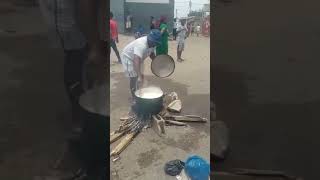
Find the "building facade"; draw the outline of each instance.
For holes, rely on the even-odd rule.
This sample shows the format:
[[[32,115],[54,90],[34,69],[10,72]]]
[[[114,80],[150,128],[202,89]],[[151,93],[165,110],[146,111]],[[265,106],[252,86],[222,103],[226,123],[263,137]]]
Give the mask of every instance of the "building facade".
[[[125,28],[126,17],[131,14],[132,18],[132,28],[134,29],[141,25],[148,33],[150,25],[150,20],[151,16],[158,19],[162,16],[166,16],[168,21],[169,31],[171,32],[173,27],[174,11],[174,0],[110,0],[110,11],[114,13],[114,18],[118,21],[119,31],[124,34]]]

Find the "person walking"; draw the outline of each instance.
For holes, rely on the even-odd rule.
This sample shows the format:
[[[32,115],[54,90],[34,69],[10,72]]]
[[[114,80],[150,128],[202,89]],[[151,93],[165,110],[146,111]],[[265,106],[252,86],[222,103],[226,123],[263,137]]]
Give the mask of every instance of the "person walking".
[[[111,34],[110,51],[110,55],[111,53],[111,46],[114,51],[118,59],[118,63],[121,63],[121,60],[119,52],[117,48],[116,42],[117,43],[119,43],[118,34],[118,27],[117,23],[113,18],[113,14],[114,13],[110,12],[110,30]]]
[[[127,77],[129,77],[130,85],[130,91],[133,99],[135,91],[140,87],[142,86],[144,78],[143,71],[143,63],[145,59],[149,56],[152,60],[155,58],[154,49],[155,47],[160,45],[161,43],[161,32],[157,29],[153,29],[148,35],[137,39],[126,45],[122,53],[122,64],[125,71]]]
[[[187,34],[188,30],[186,26],[185,25],[185,21],[183,20],[179,26],[178,24],[177,31],[177,61],[180,62],[184,60],[181,57],[183,50],[184,52],[185,42],[186,37],[187,39]]]
[[[166,17],[162,16],[160,19],[160,29],[159,27],[161,34],[161,45],[157,46],[156,51],[156,55],[168,54],[168,36],[169,38],[168,28],[166,20]]]

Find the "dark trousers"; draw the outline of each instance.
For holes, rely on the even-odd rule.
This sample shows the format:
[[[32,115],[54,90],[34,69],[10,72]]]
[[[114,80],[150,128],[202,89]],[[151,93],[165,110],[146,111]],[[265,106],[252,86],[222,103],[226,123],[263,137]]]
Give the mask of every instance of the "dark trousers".
[[[176,28],[173,28],[173,37],[175,41],[177,36],[176,29]]]
[[[85,48],[74,50],[65,50],[64,72],[64,82],[66,91],[71,103],[72,109],[72,118],[73,122],[79,122],[80,117],[79,116],[80,110],[79,99],[80,95],[84,92],[83,86],[84,87],[85,66],[85,63],[88,57],[88,51],[87,47]]]
[[[117,48],[117,46],[115,40],[111,40],[110,47],[110,55],[111,53],[111,46],[114,51],[118,59],[118,62],[121,62],[121,60],[119,52]]]

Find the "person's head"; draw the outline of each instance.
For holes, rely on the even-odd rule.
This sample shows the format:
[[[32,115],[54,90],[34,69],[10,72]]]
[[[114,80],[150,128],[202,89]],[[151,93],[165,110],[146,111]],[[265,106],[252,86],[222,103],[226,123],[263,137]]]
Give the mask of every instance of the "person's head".
[[[155,47],[161,44],[161,33],[158,29],[155,29],[151,30],[147,37],[148,42],[148,46],[151,47]]]
[[[165,16],[161,16],[160,19],[160,23],[166,23],[167,19]]]
[[[181,25],[184,26],[185,26],[186,22],[185,20],[181,20]]]
[[[153,16],[150,17],[152,21],[154,18]]]
[[[113,19],[113,14],[114,13],[110,12],[110,19]]]

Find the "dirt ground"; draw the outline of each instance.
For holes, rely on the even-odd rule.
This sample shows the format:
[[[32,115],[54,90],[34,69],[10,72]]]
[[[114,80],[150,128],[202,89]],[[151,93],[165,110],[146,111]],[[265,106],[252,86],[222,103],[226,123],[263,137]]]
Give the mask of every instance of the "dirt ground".
[[[205,158],[209,161],[210,157],[210,129],[209,123],[204,124],[191,124],[190,127],[166,127],[166,137],[160,137],[151,129],[144,132],[140,133],[121,155],[121,159],[115,162],[110,161],[111,169],[111,180],[133,180],[135,179],[144,180],[156,179],[163,180],[176,179],[165,175],[163,168],[164,164],[168,161],[176,159],[186,160],[187,157],[193,154],[199,155]],[[166,92],[177,92],[182,101],[183,110],[182,114],[194,114],[209,118],[210,114],[210,103],[209,99],[210,95],[210,39],[203,37],[190,37],[186,42],[186,48],[183,54],[186,61],[182,63],[177,62],[174,74],[168,78],[164,79],[160,79],[151,74],[150,65],[151,60],[145,59],[145,73],[148,85],[155,85],[159,86]],[[127,113],[129,109],[129,84],[128,80],[125,76],[121,65],[115,63],[117,59],[112,49],[111,58],[112,64],[110,68],[111,76],[111,91],[110,95],[111,109],[111,130],[117,129],[119,125],[119,118]],[[135,39],[132,37],[120,35],[118,47],[121,50],[126,44]],[[169,55],[176,59],[176,41],[169,41]]]

